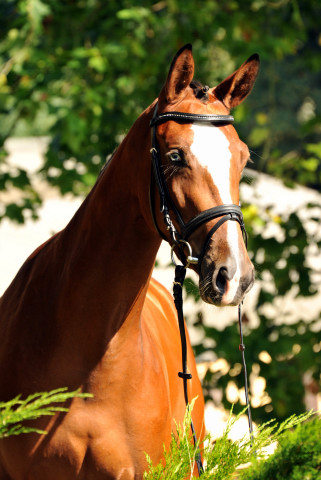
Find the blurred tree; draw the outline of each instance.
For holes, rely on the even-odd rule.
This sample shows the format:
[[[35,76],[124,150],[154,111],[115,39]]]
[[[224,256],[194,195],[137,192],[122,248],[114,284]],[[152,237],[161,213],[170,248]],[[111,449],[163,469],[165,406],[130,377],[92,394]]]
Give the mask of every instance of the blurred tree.
[[[28,173],[7,163],[5,141],[9,136],[44,135],[51,137],[51,141],[41,175],[64,193],[85,194],[93,184],[100,168],[136,118],[156,97],[165,79],[170,61],[178,48],[189,41],[193,44],[198,78],[213,86],[228,75],[253,53],[258,52],[262,59],[262,72],[249,99],[235,111],[237,129],[242,137],[252,148],[253,168],[283,178],[289,185],[298,182],[320,190],[321,182],[321,113],[320,65],[321,61],[321,36],[319,26],[321,4],[316,0],[228,0],[221,2],[214,0],[187,2],[183,0],[108,0],[7,0],[0,3],[0,193],[17,187],[21,192],[20,202],[0,204],[0,217],[23,223],[28,214],[36,218],[41,198]],[[271,293],[263,284],[258,305],[261,322],[259,328],[248,332],[251,369],[259,367],[267,379],[267,390],[279,418],[291,414],[296,405],[302,405],[302,387],[297,377],[310,368],[319,382],[320,366],[316,359],[319,344],[313,329],[299,323],[289,331],[268,318],[261,307],[272,300]],[[264,211],[252,216],[247,212],[251,233],[250,249],[255,262],[260,264],[259,251],[265,253],[263,270],[268,271],[277,295],[285,295],[296,283],[298,295],[313,295],[312,273],[306,263],[308,235],[297,214],[282,220],[283,242],[264,236],[256,224],[264,217]],[[233,359],[237,332],[209,330],[199,322],[206,335],[214,338],[218,349],[217,354],[229,359],[232,367],[240,360]],[[231,376],[238,383],[242,378],[231,368],[231,372],[217,380],[219,386],[225,387]],[[261,348],[268,351],[273,360],[272,367],[257,360]],[[285,392],[279,368],[286,374],[289,391]],[[293,352],[293,345],[302,345],[300,352]],[[266,408],[257,414],[264,416],[270,410]],[[282,257],[286,264],[275,262]],[[197,351],[205,350],[204,343]]]
[[[141,1],[68,0],[61,2],[50,0],[9,0],[0,4],[0,124],[1,167],[0,190],[13,185],[22,189],[24,201],[16,207],[3,208],[1,215],[22,222],[26,210],[31,209],[35,215],[41,200],[30,184],[27,172],[9,169],[3,144],[7,136],[35,135],[49,135],[52,139],[43,172],[47,180],[65,192],[84,193],[91,186],[100,167],[138,115],[157,95],[163,82],[172,56],[178,47],[187,42],[193,42],[198,77],[213,85],[229,74],[253,52],[258,50],[263,60],[262,74],[250,99],[235,112],[241,134],[255,150],[253,167],[284,178],[289,181],[297,181],[320,188],[321,144],[319,140],[321,95],[319,69],[321,54],[318,21],[321,11],[320,2],[309,0],[301,4],[295,0],[272,1],[258,0],[220,2],[216,0],[188,2],[183,0]]]

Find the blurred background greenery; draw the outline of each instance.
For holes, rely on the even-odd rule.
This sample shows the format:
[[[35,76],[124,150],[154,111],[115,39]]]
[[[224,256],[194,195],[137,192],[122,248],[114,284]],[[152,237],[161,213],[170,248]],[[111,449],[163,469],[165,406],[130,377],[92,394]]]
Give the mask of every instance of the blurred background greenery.
[[[22,224],[31,215],[35,220],[43,199],[26,170],[8,165],[5,144],[6,138],[21,136],[47,136],[51,139],[45,162],[39,174],[63,193],[85,195],[94,183],[100,168],[137,117],[155,98],[165,80],[169,64],[177,49],[188,42],[193,44],[197,78],[212,86],[227,76],[256,51],[262,59],[261,72],[251,96],[234,112],[238,133],[250,146],[253,161],[250,168],[282,179],[290,188],[298,184],[320,191],[321,181],[321,31],[320,27],[321,5],[318,0],[195,0],[191,2],[184,0],[136,1],[130,0],[7,0],[0,2],[0,193],[17,187],[21,193],[19,203],[2,202],[0,216]],[[245,205],[244,211],[250,236],[249,248],[252,259],[258,268],[260,287],[256,308],[260,323],[254,327],[245,323],[248,369],[266,380],[266,398],[253,412],[254,420],[266,420],[272,416],[280,419],[305,410],[303,376],[308,374],[315,391],[320,391],[321,358],[320,312],[309,317],[299,315],[291,324],[282,322],[282,312],[268,316],[266,307],[295,289],[295,297],[314,297],[320,285],[320,272],[311,259],[311,250],[317,256],[321,243],[317,228],[307,228],[304,219],[308,215],[310,223],[319,224],[321,204],[305,204],[303,210],[270,215],[268,207]],[[205,339],[211,339],[217,358],[227,358],[230,368],[226,371],[207,372],[204,381],[204,391],[210,397],[213,387],[222,391],[224,406],[230,408],[230,402],[225,393],[230,382],[241,388],[244,382],[239,368],[238,335],[236,324],[222,329],[205,324],[200,312],[188,321],[202,332]],[[194,346],[198,355],[207,351],[209,342],[204,341]],[[269,224],[275,224],[282,235],[267,234]],[[191,279],[187,293],[197,298],[197,292]],[[270,282],[263,281],[266,271]]]

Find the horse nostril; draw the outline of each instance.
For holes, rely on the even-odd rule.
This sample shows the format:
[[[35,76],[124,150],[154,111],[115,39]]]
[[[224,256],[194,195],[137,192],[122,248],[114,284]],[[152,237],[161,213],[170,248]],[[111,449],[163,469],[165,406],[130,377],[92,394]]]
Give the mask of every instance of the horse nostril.
[[[231,280],[231,278],[228,271],[227,267],[221,267],[219,271],[223,277],[226,281],[229,280]]]
[[[219,270],[219,271],[216,278],[216,285],[218,290],[223,293],[225,292],[226,283],[229,279],[228,271],[226,267],[221,267]]]

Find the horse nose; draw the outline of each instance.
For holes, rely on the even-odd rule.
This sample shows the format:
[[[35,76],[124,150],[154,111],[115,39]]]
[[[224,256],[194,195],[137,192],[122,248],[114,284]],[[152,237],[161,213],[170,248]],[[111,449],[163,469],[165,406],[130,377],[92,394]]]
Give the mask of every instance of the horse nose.
[[[226,266],[221,266],[218,270],[215,281],[215,286],[217,290],[223,294],[225,291],[227,282],[229,282],[233,277],[235,273],[236,269],[236,268],[233,269]]]
[[[222,266],[218,267],[214,273],[213,284],[214,289],[221,297],[221,305],[234,305],[239,304],[245,294],[252,286],[254,279],[254,267],[250,261],[241,271],[235,262],[229,262]]]

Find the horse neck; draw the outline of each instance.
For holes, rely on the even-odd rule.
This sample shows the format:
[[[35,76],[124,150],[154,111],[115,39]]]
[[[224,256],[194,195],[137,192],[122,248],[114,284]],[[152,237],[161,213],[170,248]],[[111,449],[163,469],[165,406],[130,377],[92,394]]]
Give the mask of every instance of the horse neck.
[[[90,322],[92,329],[96,328],[107,341],[117,332],[125,320],[137,320],[140,315],[160,241],[152,225],[149,203],[149,189],[151,164],[150,155],[150,131],[149,124],[151,108],[138,119],[103,171],[92,191],[63,233],[60,239],[69,255],[64,266],[64,294],[60,301],[62,311],[67,312],[67,317],[78,323],[80,318],[85,322]]]

